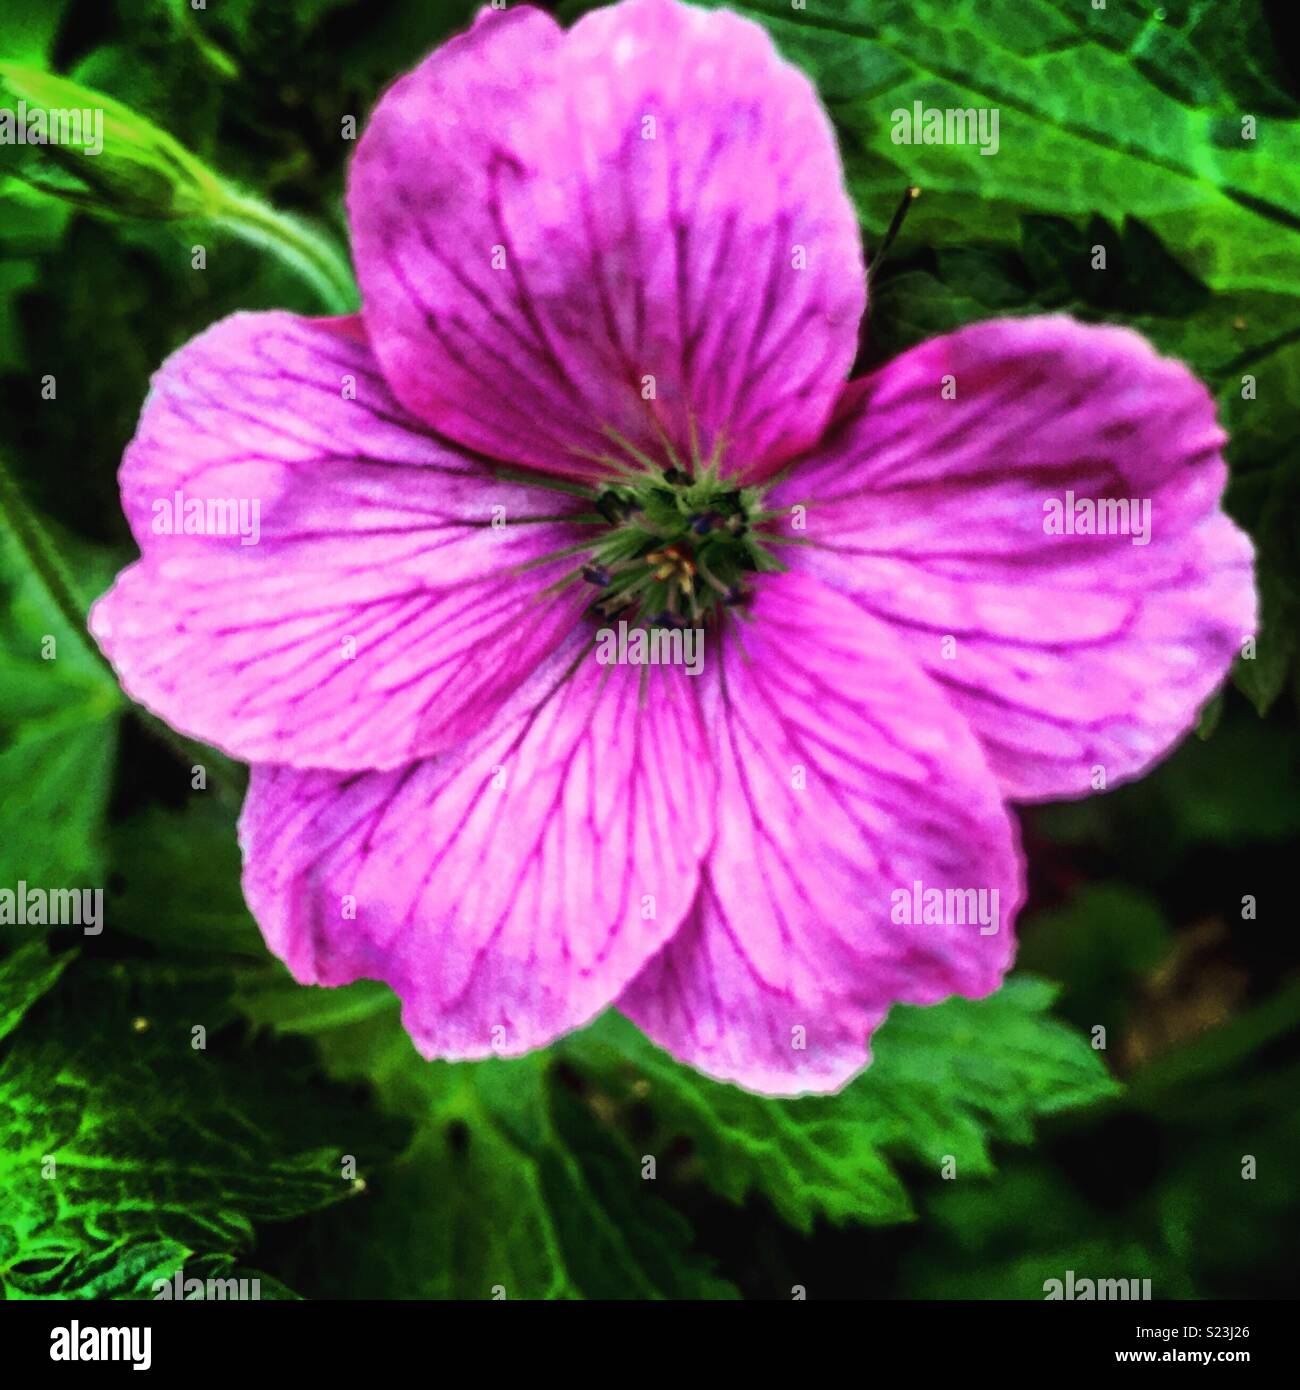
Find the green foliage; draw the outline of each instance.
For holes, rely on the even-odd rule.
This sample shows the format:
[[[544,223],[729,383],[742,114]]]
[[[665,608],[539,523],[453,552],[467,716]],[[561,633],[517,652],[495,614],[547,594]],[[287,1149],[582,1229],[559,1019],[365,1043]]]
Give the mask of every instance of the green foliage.
[[[868,227],[882,231],[903,188],[916,183],[925,191],[906,228],[910,241],[932,245],[1005,240],[1026,212],[1082,219],[1101,209],[1123,208],[1184,255],[1192,272],[1217,292],[1262,291],[1287,296],[1296,313],[1294,265],[1300,201],[1300,132],[1295,101],[1259,60],[1271,50],[1254,6],[1237,6],[1236,22],[1206,23],[1198,3],[1167,4],[1157,12],[1136,0],[1113,0],[1102,12],[1064,0],[855,0],[797,10],[776,0],[748,0],[729,7],[762,20],[786,54],[812,74],[844,137],[850,184]],[[894,144],[890,114],[916,100],[937,108],[989,107],[1000,110],[999,156],[986,158],[958,144]],[[1255,139],[1242,139],[1241,115],[1258,114]]]
[[[116,723],[123,699],[110,675],[89,655],[80,636],[59,613],[7,531],[0,535],[0,798],[0,885],[14,886],[20,878],[37,887],[102,881],[104,819],[113,764]],[[90,559],[91,574],[103,572],[102,564]]]
[[[690,1231],[682,1217],[643,1183],[638,1156],[615,1130],[602,1125],[545,1056],[456,1064],[422,1062],[401,1028],[390,991],[366,984],[333,991],[305,990],[257,976],[247,980],[241,1003],[252,1017],[317,1039],[330,1073],[373,1083],[383,1107],[414,1122],[412,1144],[385,1178],[384,1188],[319,1237],[329,1241],[330,1258],[312,1262],[327,1274],[319,1293],[334,1297],[359,1287],[386,1298],[637,1298],[728,1297],[733,1292],[691,1249]]]
[[[1117,1089],[1083,1041],[1045,1014],[1054,990],[1043,982],[1021,977],[984,1001],[955,1000],[927,1009],[898,1006],[873,1041],[873,1065],[837,1095],[779,1102],[709,1080],[675,1062],[614,1013],[564,1044],[561,1051],[618,1106],[649,1105],[662,1147],[681,1135],[691,1140],[691,1172],[733,1202],[759,1191],[797,1229],[810,1230],[815,1219],[888,1223],[911,1218],[912,1205],[890,1155],[934,1167],[950,1155],[961,1171],[986,1176],[993,1172],[989,1140],[1031,1141],[1033,1117],[1113,1095]]]
[[[51,0],[39,6],[30,5],[26,0],[0,0],[0,33],[3,37],[4,55],[22,62],[45,62],[49,60],[57,32],[69,0]]]
[[[912,1255],[903,1273],[902,1291],[912,1297],[1042,1298],[1043,1282],[1074,1272],[1077,1278],[1150,1278],[1153,1298],[1289,1297],[1294,1282],[1287,1261],[1298,1232],[1291,1161],[1300,1132],[1295,1096],[1300,1076],[1294,1063],[1269,1064],[1260,1050],[1292,1034],[1300,1020],[1300,990],[1293,986],[1180,1052],[1150,1064],[1135,1075],[1122,1109],[1112,1109],[1095,1133],[1072,1135],[1071,1149],[1079,1159],[1076,1178],[1068,1179],[1041,1155],[1018,1159],[1006,1168],[996,1186],[947,1183],[930,1195],[924,1212],[936,1235],[932,1245]],[[1149,1164],[1157,1136],[1169,1155],[1155,1183],[1142,1183],[1133,1170]]]
[[[363,1178],[395,1131],[315,1076],[309,1051],[298,1046],[251,1047],[230,1024],[231,1014],[218,978],[207,971],[190,973],[87,962],[73,967],[53,990],[61,962],[38,966],[28,946],[0,969],[0,1018],[31,1011],[0,1054],[0,1119],[5,1137],[0,1173],[5,1200],[0,1221],[0,1285],[8,1296],[144,1297],[154,1279],[170,1276],[193,1255],[215,1257],[222,1265],[251,1244],[254,1223],[287,1219],[347,1199],[355,1186],[343,1173],[343,1156],[353,1155]],[[249,1069],[257,1069],[259,1085],[246,1085]]]
[[[305,991],[256,971],[246,975],[240,998],[245,1012],[279,1030],[314,1036],[333,1075],[370,1079],[386,1107],[417,1122],[415,1137],[387,1189],[359,1219],[353,1209],[334,1236],[343,1246],[315,1267],[366,1272],[365,1284],[390,1296],[486,1297],[497,1283],[512,1297],[702,1297],[727,1292],[703,1262],[689,1256],[689,1233],[641,1172],[646,1157],[655,1159],[654,1182],[702,1182],[732,1202],[760,1193],[791,1226],[809,1232],[816,1219],[881,1224],[911,1219],[912,1205],[891,1158],[933,1167],[951,1155],[964,1175],[991,1176],[990,1140],[1031,1142],[1034,1117],[1114,1096],[1118,1089],[1083,1040],[1045,1014],[1055,990],[1039,980],[1017,979],[988,1001],[953,1000],[931,1009],[898,1008],[876,1039],[874,1065],[839,1096],[777,1102],[711,1081],[676,1063],[613,1012],[542,1057],[452,1065],[421,1062],[401,1030],[390,993],[378,985]],[[425,1283],[409,1284],[415,1267],[430,1271]],[[690,1146],[684,1165],[673,1160],[683,1140]]]
[[[1047,1165],[1030,1160],[1008,1169],[995,1190],[954,1183],[933,1197],[924,1212],[935,1234],[934,1244],[910,1259],[903,1273],[902,1292],[909,1298],[1043,1299],[1047,1280],[1065,1280],[1069,1270],[1078,1278],[1152,1279],[1152,1297],[1193,1297],[1175,1261],[1134,1236],[1131,1223],[1096,1208]]]
[[[219,179],[165,132],[129,108],[99,92],[27,64],[0,61],[0,97],[11,111],[23,103],[28,121],[49,120],[51,111],[78,111],[77,143],[10,144],[5,147],[12,164],[6,171],[28,180],[44,191],[98,212],[165,220],[210,217],[218,212],[224,194]],[[91,111],[98,116],[93,130],[82,129],[79,113]]]
[[[31,1006],[53,987],[72,958],[69,954],[51,955],[43,939],[28,942],[0,960],[0,1042],[13,1031]]]
[[[234,811],[212,792],[195,798],[183,811],[169,811],[155,804],[124,819],[110,831],[110,860],[114,870],[105,911],[112,921],[130,936],[154,943],[161,950],[188,955],[265,959],[265,947],[240,893],[240,863]],[[211,766],[219,756],[208,750],[201,758]],[[165,916],[158,912],[158,903],[168,904]],[[189,781],[179,768],[177,781]]]

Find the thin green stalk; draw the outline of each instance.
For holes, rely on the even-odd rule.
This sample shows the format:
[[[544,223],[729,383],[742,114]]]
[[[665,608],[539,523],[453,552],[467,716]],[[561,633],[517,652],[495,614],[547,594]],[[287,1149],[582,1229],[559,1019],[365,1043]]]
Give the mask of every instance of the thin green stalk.
[[[327,309],[336,314],[352,313],[359,306],[356,284],[348,259],[331,237],[295,217],[279,211],[249,195],[226,188],[215,216],[218,224],[275,255],[286,265],[307,280]]]

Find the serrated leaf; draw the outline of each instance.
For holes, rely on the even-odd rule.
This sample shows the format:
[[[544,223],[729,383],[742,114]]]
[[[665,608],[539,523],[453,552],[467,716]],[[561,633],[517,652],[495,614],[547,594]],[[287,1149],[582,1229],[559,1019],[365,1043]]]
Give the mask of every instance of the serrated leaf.
[[[1171,0],[1156,13],[1136,0],[1112,0],[1103,12],[1063,0],[854,0],[796,10],[776,0],[744,0],[727,6],[763,21],[785,53],[811,73],[838,124],[848,132],[846,155],[850,182],[868,228],[882,229],[904,187],[917,183],[925,190],[908,231],[932,243],[1000,237],[1024,210],[1075,217],[1115,208],[1142,219],[1166,245],[1179,246],[1191,272],[1215,290],[1254,290],[1296,295],[1295,265],[1300,246],[1300,126],[1295,105],[1278,85],[1269,87],[1273,110],[1259,115],[1255,139],[1243,139],[1241,98],[1218,76],[1219,58],[1195,23],[1202,6]],[[973,145],[894,143],[892,113],[917,101],[932,109],[990,108],[1000,111],[998,154],[987,158]]]
[[[740,1202],[753,1191],[765,1195],[788,1223],[807,1231],[817,1218],[880,1224],[910,1219],[912,1206],[896,1166],[905,1157],[933,1166],[950,1154],[961,1173],[991,1174],[990,1140],[1030,1141],[1034,1118],[1108,1097],[1118,1090],[1084,1040],[1046,1014],[1055,990],[1045,982],[1022,977],[1010,980],[999,993],[983,1001],[955,999],[931,1008],[896,1007],[873,1041],[874,1063],[837,1096],[774,1101],[711,1081],[673,1061],[615,1013],[563,1044],[563,1052],[580,1071],[597,1079],[616,1104],[643,1101],[655,1116],[661,1150],[673,1136],[685,1136],[695,1148],[691,1171],[726,1198]]]
[[[0,1064],[0,1286],[8,1297],[139,1296],[155,1278],[169,1276],[192,1256],[232,1256],[249,1247],[256,1223],[286,1219],[342,1201],[354,1192],[342,1159],[353,1154],[363,1177],[398,1136],[394,1127],[313,1076],[311,1051],[299,1045],[247,1045],[231,1018],[219,977],[84,962],[76,967],[8,1039]],[[195,1047],[195,1025],[206,1028],[205,1047]]]
[[[226,1301],[245,1298],[263,1301],[301,1301],[300,1296],[279,1279],[261,1270],[246,1268],[229,1256],[205,1256],[186,1261],[180,1296],[187,1301]],[[156,1300],[162,1297],[175,1298],[176,1283],[173,1276],[171,1288],[165,1295],[162,1290],[153,1291],[152,1297]],[[189,1281],[197,1281],[202,1287],[192,1287]]]
[[[314,1238],[326,1244],[309,1258],[312,1274],[323,1296],[418,1298],[726,1298],[736,1293],[692,1250],[689,1226],[642,1178],[639,1159],[614,1132],[602,1129],[556,1073],[552,1054],[457,1064],[422,1061],[401,1029],[393,995],[383,986],[363,984],[336,990],[302,989],[254,973],[247,976],[240,1000],[247,1014],[280,1030],[314,1037],[333,1075],[373,1083],[384,1106],[417,1125],[411,1147],[382,1179],[382,1187],[336,1223],[325,1217],[314,1223]]]

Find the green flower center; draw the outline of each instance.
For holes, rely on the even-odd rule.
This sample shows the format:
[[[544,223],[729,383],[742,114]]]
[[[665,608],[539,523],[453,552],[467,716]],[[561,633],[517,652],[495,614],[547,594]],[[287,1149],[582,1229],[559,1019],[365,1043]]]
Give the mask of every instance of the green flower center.
[[[580,575],[596,590],[591,613],[602,619],[614,617],[645,626],[693,626],[717,621],[723,609],[747,602],[752,575],[784,569],[767,548],[773,537],[762,529],[774,514],[763,511],[761,490],[719,477],[711,465],[692,473],[675,466],[610,484],[594,496],[594,509],[608,525],[594,541]]]

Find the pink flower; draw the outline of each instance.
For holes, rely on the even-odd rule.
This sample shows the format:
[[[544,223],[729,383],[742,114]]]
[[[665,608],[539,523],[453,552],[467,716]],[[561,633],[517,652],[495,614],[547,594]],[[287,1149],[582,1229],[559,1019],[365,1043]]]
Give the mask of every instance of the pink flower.
[[[1008,801],[1071,797],[1139,775],[1187,730],[1255,621],[1250,543],[1221,512],[1223,435],[1204,387],[1129,331],[1050,318],[983,323],[928,343],[846,387],[865,301],[863,256],[831,129],[811,87],[752,22],[663,0],[627,0],[562,30],[534,9],[487,14],[386,93],[354,155],[348,200],[364,310],[351,320],[236,314],[181,349],[160,370],[120,473],[124,503],[143,553],[94,609],[92,628],[132,696],[178,729],[255,764],[241,825],[246,895],[271,947],[304,983],[384,979],[402,996],[404,1024],[426,1057],[468,1058],[535,1049],[615,1004],[672,1054],[710,1074],[770,1094],[836,1089],[869,1060],[868,1037],[893,1005],[992,992],[1010,965],[1023,870]],[[601,663],[596,632],[624,621],[666,631],[703,630],[703,668]]]

